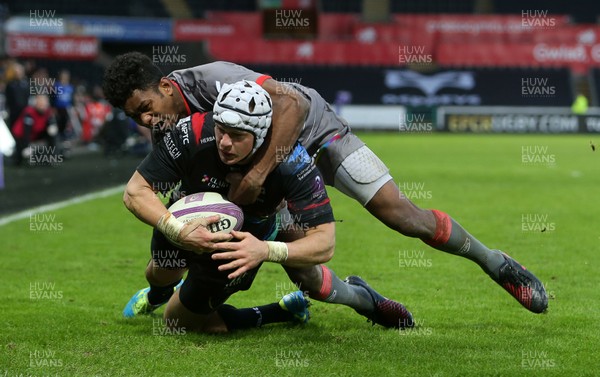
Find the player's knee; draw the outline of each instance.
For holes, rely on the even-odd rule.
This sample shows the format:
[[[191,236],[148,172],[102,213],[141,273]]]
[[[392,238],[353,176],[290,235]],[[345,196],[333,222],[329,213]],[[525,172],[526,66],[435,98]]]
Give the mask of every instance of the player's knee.
[[[187,318],[177,315],[168,308],[166,309],[163,318],[164,325],[169,334],[184,334],[190,332],[212,334],[224,333],[228,332],[227,326],[221,321],[213,321],[209,319],[192,318]]]
[[[145,274],[147,280],[150,284],[158,286],[167,286],[171,284],[178,283],[182,278],[185,272],[185,269],[171,269],[161,268],[156,266],[151,260],[146,269]]]
[[[192,331],[199,333],[210,334],[221,334],[229,332],[229,331],[226,325],[222,324],[204,324],[204,325],[194,328]]]
[[[175,311],[171,310],[171,308],[167,307],[163,315],[163,325],[165,329],[165,333],[172,334],[184,334],[193,330],[180,316],[176,315]]]
[[[154,272],[153,263],[154,262],[150,261],[147,266],[145,271],[145,275],[146,279],[149,283],[155,283],[154,280]]]
[[[164,285],[165,281],[169,280],[167,276],[163,276],[167,274],[167,270],[165,269],[156,268],[153,261],[151,260],[148,265],[146,269],[145,274],[147,280],[150,284],[158,286]]]

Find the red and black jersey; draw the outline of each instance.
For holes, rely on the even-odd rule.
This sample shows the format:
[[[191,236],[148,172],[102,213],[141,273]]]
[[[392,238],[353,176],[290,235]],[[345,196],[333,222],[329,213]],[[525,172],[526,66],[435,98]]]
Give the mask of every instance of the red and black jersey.
[[[189,117],[180,120],[176,126],[166,130],[163,137],[155,146],[152,152],[142,161],[137,170],[155,191],[168,192],[181,181],[180,192],[184,195],[206,191],[219,192],[226,197],[229,187],[226,176],[230,172],[246,173],[247,166],[228,166],[220,160],[215,139],[214,125],[211,113],[196,113]],[[257,237],[264,237],[266,230],[263,226],[268,221],[272,223],[280,203],[285,199],[293,221],[307,228],[334,221],[333,215],[322,177],[304,148],[298,143],[288,155],[266,179],[258,199],[254,204],[243,207],[245,218],[244,231],[250,231]],[[259,227],[250,225],[263,224]]]

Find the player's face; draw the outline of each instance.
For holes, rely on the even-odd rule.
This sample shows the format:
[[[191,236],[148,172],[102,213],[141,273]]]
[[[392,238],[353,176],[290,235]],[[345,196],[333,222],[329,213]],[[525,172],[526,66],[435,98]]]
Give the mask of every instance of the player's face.
[[[249,162],[251,158],[250,154],[254,145],[254,135],[249,132],[221,125],[215,122],[215,135],[219,156],[222,162],[228,165],[232,165]]]
[[[127,115],[140,125],[150,128],[157,126],[163,127],[167,127],[175,125],[180,117],[187,116],[185,107],[179,93],[175,90],[169,80],[163,78],[157,87],[144,90],[135,89],[125,103],[124,110]]]

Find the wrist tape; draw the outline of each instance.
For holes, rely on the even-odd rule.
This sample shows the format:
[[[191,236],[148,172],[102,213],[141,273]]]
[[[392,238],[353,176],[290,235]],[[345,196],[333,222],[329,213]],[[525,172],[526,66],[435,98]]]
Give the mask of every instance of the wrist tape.
[[[178,242],[180,233],[185,224],[174,217],[171,213],[167,211],[159,220],[156,226],[156,228],[172,241]]]
[[[278,263],[282,263],[286,261],[288,257],[288,248],[286,243],[277,241],[266,241],[268,248],[269,253],[268,256],[267,261]]]

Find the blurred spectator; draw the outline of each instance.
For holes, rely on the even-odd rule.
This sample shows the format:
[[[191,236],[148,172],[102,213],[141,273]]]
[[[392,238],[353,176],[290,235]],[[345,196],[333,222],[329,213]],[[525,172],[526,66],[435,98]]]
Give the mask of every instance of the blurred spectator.
[[[43,67],[35,68],[31,73],[29,81],[30,91],[30,95],[36,95],[41,94],[50,95],[54,93],[54,86],[52,81],[49,76],[47,69]]]
[[[128,152],[136,156],[144,157],[146,155],[152,150],[152,134],[151,130],[145,127],[137,125],[135,122],[131,121],[130,124],[131,133],[127,140],[126,144],[128,148]]]
[[[30,94],[30,88],[29,81],[25,76],[24,66],[16,62],[11,62],[7,67],[5,76],[7,84],[6,87],[6,109],[8,112],[8,125],[11,129],[25,107],[28,105],[28,101]]]
[[[588,101],[586,97],[582,93],[578,93],[575,100],[572,105],[571,109],[574,115],[584,115],[587,113],[588,109]]]
[[[100,132],[98,139],[101,141],[104,147],[104,155],[108,157],[119,156],[125,152],[126,148],[126,141],[130,133],[130,120],[124,112],[117,108],[113,108]]]
[[[49,153],[56,153],[56,141],[58,130],[55,118],[47,95],[41,94],[32,98],[32,105],[26,106],[11,129],[16,142],[16,149],[14,155],[14,160],[16,165],[20,165],[25,155],[31,153],[29,149],[32,142],[40,140],[45,140]]]
[[[60,71],[58,80],[55,84],[55,88],[54,92],[56,96],[54,102],[54,106],[56,110],[56,119],[59,133],[59,137],[63,142],[66,138],[66,132],[69,121],[69,112],[73,105],[74,89],[70,82],[70,72],[67,70]]]
[[[336,97],[334,102],[335,110],[336,114],[341,115],[341,111],[343,106],[351,103],[352,101],[352,93],[349,91],[345,91],[343,90],[336,93]]]
[[[100,130],[103,126],[107,118],[112,111],[112,108],[104,98],[101,87],[96,85],[93,89],[92,96],[90,97],[86,97],[84,104],[84,110],[82,118],[82,138],[83,143],[90,144],[98,134]]]
[[[36,75],[36,71],[41,70],[45,71],[45,68],[40,68],[38,69],[36,61],[31,59],[30,59],[23,61],[22,65],[23,65],[25,71],[25,75],[28,77],[33,77]]]

